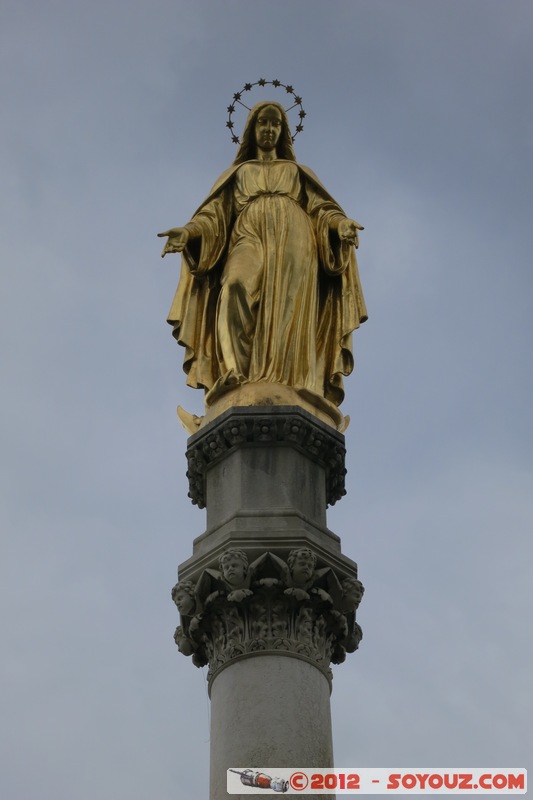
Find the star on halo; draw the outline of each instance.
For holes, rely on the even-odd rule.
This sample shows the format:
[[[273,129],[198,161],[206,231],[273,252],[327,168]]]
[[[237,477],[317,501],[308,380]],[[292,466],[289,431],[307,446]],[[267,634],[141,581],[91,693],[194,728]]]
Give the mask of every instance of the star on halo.
[[[292,95],[294,103],[284,110],[287,113],[298,106],[299,107],[298,114],[299,122],[294,128],[295,134],[291,137],[293,141],[298,133],[302,131],[304,127],[302,121],[307,116],[302,106],[302,97],[295,94],[292,84],[284,84],[279,79],[267,80],[261,76],[255,83],[249,82],[245,83],[241,90],[233,94],[233,102],[227,107],[228,117],[226,125],[230,132],[233,143],[238,144],[240,143],[239,137],[234,134],[234,124],[232,116],[236,109],[236,104],[245,107],[249,112],[250,108],[242,101],[243,94],[250,91],[256,86],[264,87],[271,84],[275,88],[284,88],[287,94]]]

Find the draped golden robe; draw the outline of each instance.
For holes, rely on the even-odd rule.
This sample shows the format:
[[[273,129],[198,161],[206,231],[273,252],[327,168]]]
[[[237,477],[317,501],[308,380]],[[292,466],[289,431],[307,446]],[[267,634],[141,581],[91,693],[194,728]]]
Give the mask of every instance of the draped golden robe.
[[[189,386],[205,388],[211,398],[225,385],[264,382],[286,385],[306,394],[317,395],[338,406],[344,398],[342,375],[348,375],[353,369],[351,334],[367,316],[358,274],[354,247],[339,239],[334,223],[345,214],[309,169],[290,160],[250,161],[234,166],[222,175],[187,226],[192,236],[183,254],[181,277],[168,318],[177,341],[185,347],[184,368]]]

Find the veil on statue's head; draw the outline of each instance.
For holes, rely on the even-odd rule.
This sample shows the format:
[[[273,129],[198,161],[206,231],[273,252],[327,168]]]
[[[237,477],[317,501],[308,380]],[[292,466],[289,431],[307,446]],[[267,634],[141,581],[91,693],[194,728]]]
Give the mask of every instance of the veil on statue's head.
[[[279,109],[282,119],[281,132],[276,149],[278,158],[287,160],[296,161],[287,115],[285,110],[282,105],[274,101],[263,101],[252,107],[247,118],[242,136],[240,145],[233,163],[235,165],[243,163],[243,162],[256,159],[257,155],[255,136],[255,124],[260,111],[269,106]]]

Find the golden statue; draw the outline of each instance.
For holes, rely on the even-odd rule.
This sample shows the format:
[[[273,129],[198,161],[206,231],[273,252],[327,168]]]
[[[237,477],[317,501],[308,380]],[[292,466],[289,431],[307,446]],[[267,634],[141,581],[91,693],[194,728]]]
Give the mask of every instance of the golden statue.
[[[351,334],[367,317],[355,256],[361,224],[349,219],[310,169],[296,162],[287,115],[281,104],[267,100],[251,108],[234,163],[222,174],[188,224],[159,234],[168,238],[161,254],[182,252],[181,276],[168,319],[178,343],[185,347],[184,368],[189,386],[205,389],[206,418],[195,417],[179,409],[179,417],[190,432],[229,407],[257,405],[300,405],[342,431],[347,423],[338,408],[344,397],[343,378],[353,370]]]

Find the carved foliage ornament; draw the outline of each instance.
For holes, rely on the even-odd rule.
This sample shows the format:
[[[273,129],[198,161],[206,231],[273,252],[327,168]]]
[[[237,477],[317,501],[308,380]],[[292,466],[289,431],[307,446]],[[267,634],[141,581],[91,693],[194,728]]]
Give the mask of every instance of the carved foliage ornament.
[[[331,506],[345,495],[345,456],[346,450],[343,444],[343,439],[324,431],[296,414],[256,417],[234,414],[229,421],[212,432],[204,435],[196,435],[189,445],[187,451],[189,494],[192,503],[203,509],[206,505],[205,488],[205,472],[210,465],[234,448],[251,443],[258,445],[289,444],[324,466],[326,474],[326,502]]]
[[[177,646],[184,655],[190,656],[197,667],[209,665],[208,679],[212,680],[217,671],[234,658],[248,654],[266,652],[290,653],[311,661],[331,679],[330,663],[343,663],[347,652],[355,652],[363,636],[354,616],[365,589],[355,575],[341,578],[329,567],[317,568],[317,556],[310,548],[299,548],[290,552],[285,560],[267,551],[250,565],[245,551],[232,547],[221,554],[217,569],[205,569],[196,583],[185,581],[177,584],[172,591],[172,597],[180,612],[181,622],[174,635]]]

